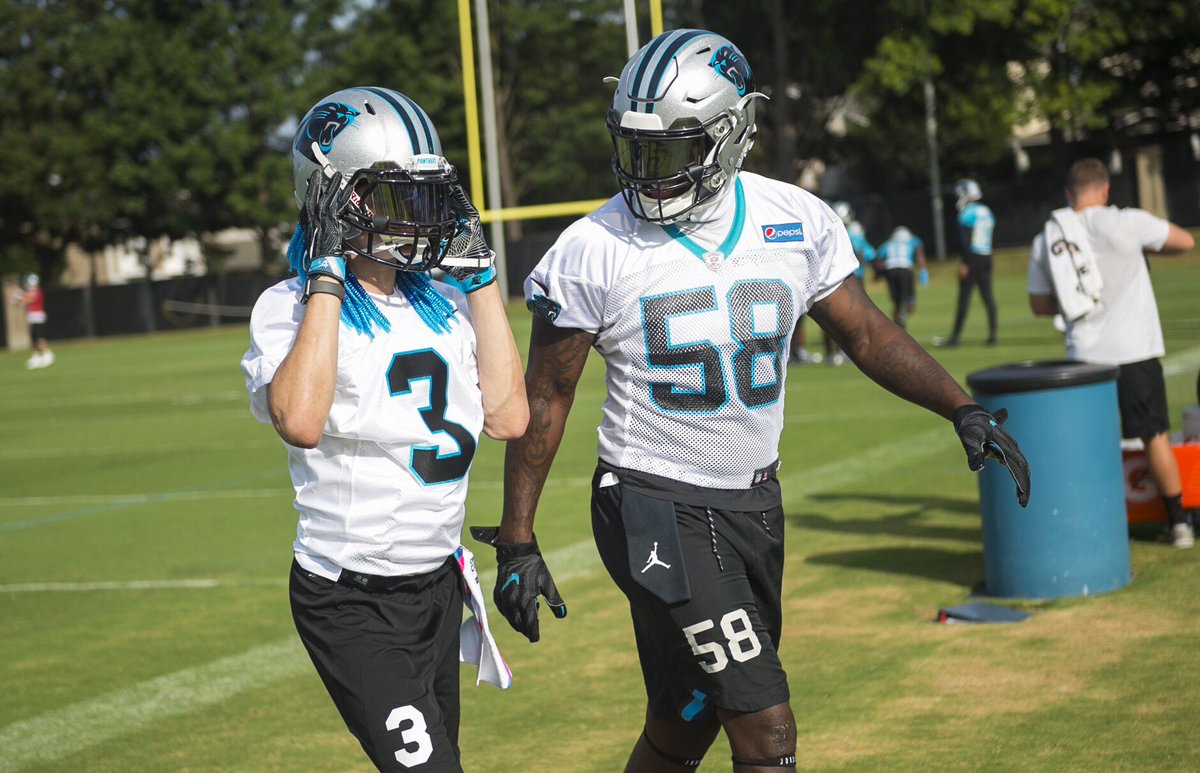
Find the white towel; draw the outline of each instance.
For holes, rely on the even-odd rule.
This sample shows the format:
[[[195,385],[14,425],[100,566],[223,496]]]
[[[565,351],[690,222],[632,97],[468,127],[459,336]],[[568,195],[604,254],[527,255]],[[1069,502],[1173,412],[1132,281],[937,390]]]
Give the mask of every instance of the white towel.
[[[1053,211],[1051,218],[1047,221],[1044,232],[1048,255],[1048,264],[1060,311],[1064,318],[1071,321],[1081,318],[1096,308],[1100,301],[1103,282],[1087,232],[1075,211],[1069,208],[1062,208]]]
[[[471,615],[462,625],[460,632],[460,662],[478,664],[476,686],[485,681],[506,690],[512,683],[512,673],[501,653],[488,626],[487,613],[473,555],[469,550],[460,545],[454,554],[462,578],[464,603]]]

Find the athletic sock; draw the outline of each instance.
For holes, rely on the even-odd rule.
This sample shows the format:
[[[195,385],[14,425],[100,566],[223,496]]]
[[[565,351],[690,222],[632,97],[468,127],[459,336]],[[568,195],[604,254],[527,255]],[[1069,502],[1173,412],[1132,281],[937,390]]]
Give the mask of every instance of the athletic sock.
[[[1173,525],[1180,523],[1187,523],[1188,519],[1184,515],[1182,508],[1182,494],[1178,494],[1171,496],[1163,496],[1162,499],[1167,511],[1170,523]]]

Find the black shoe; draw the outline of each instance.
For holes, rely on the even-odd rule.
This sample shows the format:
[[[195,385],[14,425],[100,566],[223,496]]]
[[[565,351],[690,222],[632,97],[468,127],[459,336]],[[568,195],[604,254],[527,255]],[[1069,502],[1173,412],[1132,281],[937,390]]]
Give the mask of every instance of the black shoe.
[[[953,336],[947,338],[943,338],[939,336],[934,336],[932,342],[935,347],[947,348],[951,348],[959,346],[959,340],[957,337]]]
[[[994,336],[990,336],[986,341],[986,345],[990,346],[994,346],[998,344],[998,339]]]

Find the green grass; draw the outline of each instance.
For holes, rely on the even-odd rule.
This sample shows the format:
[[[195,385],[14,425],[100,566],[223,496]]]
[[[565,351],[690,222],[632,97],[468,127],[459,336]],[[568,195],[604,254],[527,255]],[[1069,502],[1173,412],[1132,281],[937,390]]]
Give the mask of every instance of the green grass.
[[[284,587],[295,524],[283,450],[271,429],[250,419],[237,362],[248,341],[243,328],[56,343],[57,365],[26,372],[23,353],[0,354],[0,692],[0,771],[365,771],[371,769],[340,720],[295,639]],[[846,771],[1009,770],[1200,770],[1195,734],[1200,666],[1194,654],[1200,607],[1200,551],[1174,551],[1150,540],[1131,543],[1134,580],[1125,590],[1097,597],[1022,604],[1036,614],[1019,626],[935,626],[936,609],[964,601],[983,576],[977,484],[947,423],[885,393],[851,367],[807,366],[790,370],[782,472],[788,522],[782,655],[792,687],[801,769]],[[587,499],[603,385],[601,362],[592,357],[540,510],[538,534],[572,612],[566,621],[544,621],[542,642],[532,647],[500,621],[497,633],[517,677],[514,689],[475,688],[464,670],[462,747],[470,771],[618,771],[640,729],[644,700],[626,607],[591,548]],[[996,291],[1001,307],[1001,344],[986,348],[983,306],[975,299],[961,349],[935,352],[956,377],[1003,362],[1062,357],[1061,336],[1025,308],[1023,250],[998,255]],[[1200,358],[1200,254],[1154,262],[1154,278],[1167,337],[1170,413],[1176,423],[1194,393]],[[909,329],[923,343],[948,330],[955,298],[953,264],[935,265]],[[499,515],[502,444],[483,440],[473,471],[468,522],[495,523]],[[701,771],[728,771],[728,746],[721,739]],[[513,306],[518,342],[528,340],[528,314]],[[809,348],[819,348],[820,332],[809,323]]]

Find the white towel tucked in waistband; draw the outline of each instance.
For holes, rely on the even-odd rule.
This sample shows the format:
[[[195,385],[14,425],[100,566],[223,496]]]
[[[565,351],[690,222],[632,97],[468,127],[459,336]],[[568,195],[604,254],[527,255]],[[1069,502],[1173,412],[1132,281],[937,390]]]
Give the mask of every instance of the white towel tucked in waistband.
[[[512,673],[501,653],[488,626],[487,613],[473,555],[469,550],[460,545],[454,554],[458,565],[463,586],[464,603],[472,614],[462,625],[460,632],[460,662],[478,664],[476,686],[485,681],[506,690],[512,683]]]
[[[1054,286],[1060,312],[1068,320],[1077,320],[1093,310],[1100,302],[1103,282],[1087,232],[1076,212],[1068,207],[1055,210],[1046,224],[1044,232],[1048,254],[1048,265]]]

